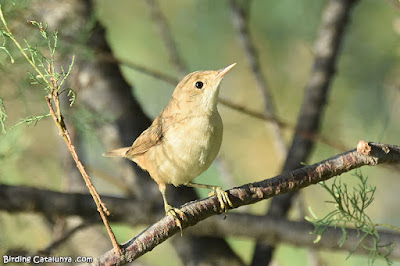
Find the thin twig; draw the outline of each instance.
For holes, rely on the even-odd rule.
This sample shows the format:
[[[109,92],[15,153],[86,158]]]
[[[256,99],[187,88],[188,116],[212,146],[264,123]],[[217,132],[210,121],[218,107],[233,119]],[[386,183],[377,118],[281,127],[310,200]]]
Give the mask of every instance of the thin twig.
[[[169,52],[170,59],[173,64],[177,69],[181,77],[187,74],[188,67],[185,64],[179,53],[175,42],[172,37],[172,34],[170,30],[166,19],[162,12],[161,12],[159,4],[154,0],[146,0],[147,5],[148,4],[153,20],[157,23],[157,27],[164,43]]]
[[[179,83],[179,79],[167,74],[137,63],[130,61],[125,60],[127,59],[121,60],[116,58],[110,53],[97,51],[95,56],[107,62],[117,64],[121,64],[127,67],[145,74],[157,79],[170,83],[170,84],[175,86]]]
[[[81,162],[72,143],[71,139],[63,118],[60,106],[59,95],[60,85],[58,85],[53,61],[48,64],[47,73],[49,75],[48,79],[40,70],[28,55],[19,43],[14,37],[8,26],[3,14],[2,9],[0,4],[0,19],[4,26],[7,36],[12,40],[19,50],[41,78],[50,89],[50,93],[45,98],[50,111],[50,113],[58,129],[61,136],[64,140],[88,188],[94,200],[111,239],[116,254],[121,254],[121,250],[114,234],[107,220],[106,216],[110,214],[105,205],[100,198]],[[70,74],[71,68],[70,66],[70,71],[66,73],[60,84],[64,82],[66,77]],[[54,108],[52,103],[52,102],[54,103]]]
[[[233,20],[245,53],[247,59],[256,82],[258,90],[262,97],[265,115],[271,117],[275,117],[276,111],[273,98],[266,79],[265,75],[262,73],[258,53],[254,44],[251,39],[250,32],[248,28],[248,23],[247,23],[249,6],[246,7],[247,11],[238,4],[236,0],[230,0],[230,5],[233,17]],[[286,157],[287,149],[279,123],[278,125],[273,118],[270,122],[271,128],[279,154],[282,159]]]
[[[25,51],[14,37],[8,26],[8,25],[3,14],[1,4],[0,6],[0,19],[2,22],[8,34],[7,38],[8,37],[12,40],[19,50],[29,63],[35,70],[40,76],[45,83],[50,86],[50,85],[49,81],[45,78],[45,76],[30,58]]]
[[[51,243],[45,248],[37,252],[39,254],[48,256],[52,251],[53,250],[57,248],[66,241],[71,238],[74,234],[83,229],[94,224],[95,220],[88,222],[83,222],[77,226],[73,228],[64,234],[63,236]]]
[[[85,181],[86,184],[91,194],[99,212],[108,233],[112,242],[116,254],[122,254],[122,252],[115,236],[106,217],[110,214],[105,205],[101,200],[100,197],[92,183],[90,178],[86,171],[77,154],[74,145],[73,145],[68,131],[66,127],[60,110],[59,101],[56,101],[56,109],[59,110],[60,116],[61,117],[57,117],[51,102],[51,98],[47,95],[46,99],[50,112],[57,127],[59,131],[61,136],[64,140],[75,162],[77,167]]]
[[[121,60],[117,59],[110,54],[102,52],[98,52],[97,56],[108,62],[122,64],[128,67],[157,79],[170,83],[172,85],[176,85],[179,83],[179,79],[167,74],[158,71],[131,61]],[[295,131],[296,126],[276,116],[272,116],[268,114],[252,110],[242,105],[235,103],[223,98],[219,97],[219,103],[229,108],[250,116],[261,120],[266,121],[277,124],[281,128],[287,128]],[[308,139],[314,142],[319,142],[336,149],[340,151],[344,151],[349,149],[345,145],[338,140],[333,140],[321,135],[317,133],[302,131],[297,132],[303,137]]]
[[[102,52],[98,52],[97,56],[108,62],[122,64],[128,67],[157,79],[170,83],[172,85],[176,85],[179,83],[179,79],[167,74],[158,71],[131,61],[121,60],[117,59],[110,54]],[[296,126],[276,116],[272,116],[268,114],[252,110],[242,105],[235,103],[223,98],[219,97],[219,103],[229,108],[250,116],[261,120],[266,121],[277,124],[281,128],[287,128],[292,130],[296,130]],[[349,149],[345,145],[338,140],[333,140],[321,135],[317,133],[299,131],[298,133],[303,137],[308,139],[314,142],[319,142],[336,149],[340,151],[344,151]]]
[[[294,131],[297,128],[289,122],[275,116],[270,116],[263,113],[252,110],[246,107],[232,102],[223,98],[219,98],[219,103],[220,103],[227,107],[242,113],[261,120],[273,122],[279,125],[280,128],[287,128]],[[314,132],[302,130],[298,130],[297,133],[304,138],[314,142],[318,142],[343,152],[349,149],[346,146],[338,140],[333,140]]]

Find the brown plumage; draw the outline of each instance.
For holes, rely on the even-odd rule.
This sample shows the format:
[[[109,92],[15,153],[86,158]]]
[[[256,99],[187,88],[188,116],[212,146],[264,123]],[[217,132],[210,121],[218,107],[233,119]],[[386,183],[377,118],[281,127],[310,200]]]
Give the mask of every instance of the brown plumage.
[[[181,210],[174,208],[168,204],[165,193],[166,184],[172,184],[176,186],[183,185],[212,189],[218,197],[222,209],[226,212],[229,205],[232,206],[227,193],[219,187],[194,183],[190,182],[203,172],[207,170],[217,155],[221,146],[223,126],[222,121],[217,109],[217,103],[220,83],[224,75],[237,64],[233,64],[218,71],[198,71],[187,75],[177,86],[167,107],[158,115],[149,128],[144,131],[134,142],[132,146],[113,150],[103,155],[110,157],[125,157],[137,163],[140,167],[148,172],[158,185],[163,197],[166,214],[174,217],[177,224],[181,228],[180,218],[185,220],[185,215]]]

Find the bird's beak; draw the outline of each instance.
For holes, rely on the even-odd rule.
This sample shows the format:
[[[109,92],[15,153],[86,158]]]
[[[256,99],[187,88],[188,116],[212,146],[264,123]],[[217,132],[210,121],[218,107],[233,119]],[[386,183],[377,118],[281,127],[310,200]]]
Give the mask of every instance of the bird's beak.
[[[217,76],[213,79],[215,80],[220,79],[233,68],[236,64],[237,63],[234,63],[224,68],[219,70]]]

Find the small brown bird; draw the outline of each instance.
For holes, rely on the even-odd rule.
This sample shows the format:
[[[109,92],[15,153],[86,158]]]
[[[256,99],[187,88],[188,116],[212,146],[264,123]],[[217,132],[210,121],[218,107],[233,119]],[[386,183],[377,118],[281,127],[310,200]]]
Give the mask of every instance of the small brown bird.
[[[181,228],[181,222],[179,218],[183,219],[187,218],[182,211],[169,205],[166,198],[166,184],[172,184],[176,186],[182,185],[212,189],[218,198],[222,209],[227,212],[229,206],[233,206],[226,192],[221,187],[194,183],[191,181],[209,168],[219,152],[222,140],[223,124],[217,108],[219,85],[224,75],[236,65],[235,63],[217,71],[198,71],[188,74],[177,86],[168,105],[153,122],[134,142],[132,146],[113,150],[102,155],[109,157],[124,157],[137,163],[142,169],[146,170],[158,185],[164,201],[164,205],[166,214],[174,217],[177,225]]]

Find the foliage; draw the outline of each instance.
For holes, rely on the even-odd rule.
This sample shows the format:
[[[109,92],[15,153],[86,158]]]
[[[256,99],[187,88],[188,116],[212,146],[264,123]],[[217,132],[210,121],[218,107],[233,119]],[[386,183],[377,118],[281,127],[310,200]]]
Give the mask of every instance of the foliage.
[[[56,96],[58,96],[65,92],[68,92],[67,96],[69,96],[70,106],[72,106],[76,99],[76,93],[70,88],[61,90],[66,80],[71,73],[74,62],[74,58],[73,56],[67,72],[61,65],[59,73],[56,69],[54,57],[56,52],[58,41],[58,32],[56,31],[51,34],[48,33],[47,26],[40,22],[29,20],[28,23],[29,23],[37,28],[47,47],[48,56],[45,56],[38,46],[33,46],[24,38],[24,42],[26,46],[24,49],[21,45],[14,37],[9,28],[5,19],[0,4],[0,19],[3,24],[4,28],[0,28],[0,33],[3,38],[3,43],[0,47],[0,50],[4,51],[10,58],[12,64],[15,61],[9,50],[5,46],[7,38],[11,39],[29,63],[35,69],[35,74],[30,73],[31,84],[38,84],[43,87],[50,98]],[[23,118],[15,125],[10,128],[15,128],[15,127],[25,123],[29,125],[36,125],[38,121],[51,115],[48,112],[47,114]],[[2,132],[6,133],[4,122],[7,117],[3,101],[0,98],[0,124],[2,128]]]
[[[330,211],[327,215],[320,219],[316,216],[309,207],[310,212],[314,218],[304,217],[314,225],[315,229],[312,233],[317,235],[316,243],[320,241],[323,235],[329,226],[339,227],[342,231],[342,237],[339,242],[339,246],[343,245],[347,238],[347,233],[346,228],[353,227],[356,229],[360,238],[358,243],[353,250],[348,256],[348,258],[360,247],[364,239],[369,237],[373,240],[373,247],[362,246],[366,249],[370,251],[369,262],[372,265],[377,257],[381,257],[385,259],[388,265],[393,264],[388,257],[395,246],[388,244],[384,245],[380,244],[380,237],[376,226],[386,226],[395,229],[393,226],[378,224],[374,223],[365,211],[373,202],[376,189],[368,184],[368,178],[363,176],[361,171],[356,171],[354,175],[358,178],[359,183],[351,192],[346,183],[342,183],[341,178],[335,178],[331,186],[327,186],[326,182],[320,182],[320,184],[330,195],[333,200],[325,201],[334,205],[334,210]]]
[[[49,112],[48,114],[36,116],[21,118],[20,122],[19,122],[12,127],[10,128],[12,129],[22,124],[26,124],[25,123],[29,126],[33,124],[34,126],[42,119],[46,117],[47,117],[51,116]]]

